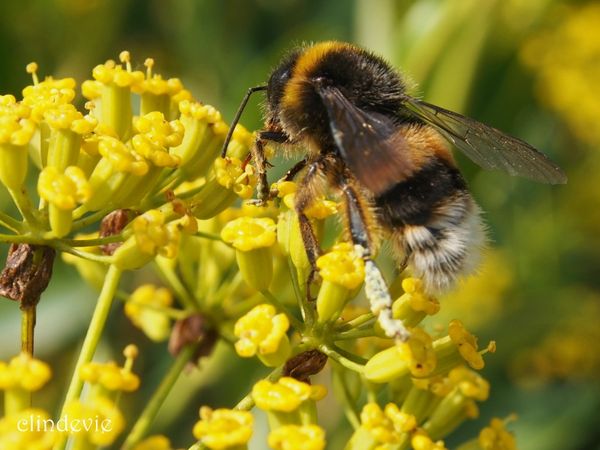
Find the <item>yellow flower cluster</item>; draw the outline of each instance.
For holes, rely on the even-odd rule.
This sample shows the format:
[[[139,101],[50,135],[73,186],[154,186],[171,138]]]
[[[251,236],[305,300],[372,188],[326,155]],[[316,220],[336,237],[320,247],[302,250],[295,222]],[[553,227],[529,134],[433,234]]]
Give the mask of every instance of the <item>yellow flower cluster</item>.
[[[242,447],[248,442],[252,434],[253,417],[251,413],[244,411],[236,411],[225,409],[219,409],[213,410],[207,407],[200,408],[200,420],[195,425],[193,429],[194,436],[203,444],[208,448],[217,450],[231,448]]]
[[[286,315],[282,313],[276,314],[275,308],[269,304],[262,304],[255,307],[239,319],[236,323],[234,329],[234,335],[240,339],[235,343],[236,352],[243,357],[251,357],[257,354],[267,366],[277,366],[283,363],[288,358],[291,351],[290,343],[286,333],[289,327],[289,321]]]
[[[171,322],[169,317],[165,314],[164,309],[170,307],[174,301],[171,292],[165,288],[158,288],[153,285],[145,284],[137,288],[131,295],[126,302],[124,311],[126,315],[136,327],[140,328],[152,340],[158,342],[167,339],[171,330]]]
[[[18,388],[28,391],[37,391],[47,383],[51,376],[51,371],[49,366],[45,363],[39,360],[32,358],[30,354],[24,352],[11,359],[8,364],[4,362],[0,361],[0,389],[4,390]]]
[[[275,384],[267,380],[262,380],[255,384],[252,390],[252,396],[258,407],[266,411],[276,411],[291,412],[297,409],[303,402],[311,400],[316,401],[320,400],[326,396],[327,392],[324,386],[320,385],[310,385],[290,377],[282,377]]]

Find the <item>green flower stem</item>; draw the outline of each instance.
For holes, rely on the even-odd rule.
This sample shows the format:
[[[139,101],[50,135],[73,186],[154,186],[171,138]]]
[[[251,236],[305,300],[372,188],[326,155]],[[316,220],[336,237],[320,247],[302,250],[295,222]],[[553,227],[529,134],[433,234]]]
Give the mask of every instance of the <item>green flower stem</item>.
[[[376,335],[372,327],[364,328],[353,330],[347,332],[341,333],[334,335],[333,340],[336,341],[353,339],[365,337],[370,337]]]
[[[292,325],[296,330],[301,331],[304,329],[304,325],[268,290],[264,290],[260,292],[267,300],[271,304],[277,309],[287,315],[289,320]]]
[[[59,240],[62,244],[73,247],[86,247],[99,246],[111,243],[122,242],[128,237],[120,234],[113,235],[99,238],[89,239],[61,239]]]
[[[9,215],[1,211],[0,212],[0,226],[5,228],[16,233],[22,232],[23,228],[22,223],[18,221]]]
[[[342,324],[335,330],[339,332],[343,332],[348,330],[352,330],[376,318],[372,312],[367,312],[369,313],[362,314],[351,320]]]
[[[199,304],[192,294],[188,291],[166,259],[162,258],[155,258],[154,263],[161,277],[169,286],[173,290],[185,309],[195,311],[199,311]]]
[[[91,361],[99,341],[112,305],[114,296],[117,289],[122,274],[121,270],[111,264],[106,275],[103,286],[98,298],[94,312],[92,317],[77,361],[74,369],[73,374],[64,402],[61,417],[65,414],[65,407],[70,403],[78,398],[83,387],[83,382],[80,376],[81,368],[86,364]],[[66,444],[66,440],[62,437],[54,447],[54,450],[61,450],[65,448]]]
[[[195,236],[201,237],[207,239],[221,242],[230,247],[232,247],[231,245],[223,241],[222,239],[219,235],[201,231],[196,231]]]
[[[52,243],[51,242],[47,244],[49,244],[58,250],[63,252],[72,254],[88,260],[97,262],[105,264],[112,264],[113,260],[113,256],[109,256],[99,255],[94,253],[77,250],[67,245],[65,245],[60,242],[56,242]]]
[[[237,410],[241,410],[248,411],[254,407],[255,403],[250,393],[241,400],[238,403],[233,409]],[[280,366],[272,371],[265,379],[274,382],[278,380],[281,376],[283,368],[283,366]]]
[[[36,305],[32,305],[21,310],[21,351],[33,356],[34,350],[34,330],[36,318]]]
[[[355,355],[351,355],[348,353],[332,344],[321,344],[318,348],[320,351],[344,367],[351,370],[362,374],[364,371],[364,364],[367,362],[365,361],[361,363],[353,360],[359,359]]]
[[[24,220],[29,224],[29,226],[36,230],[41,227],[40,226],[38,219],[34,216],[33,211],[33,206],[28,196],[24,187],[19,190],[8,189],[11,196],[16,206]]]
[[[150,427],[158,414],[160,408],[186,365],[192,358],[199,344],[195,343],[184,347],[172,364],[170,368],[153,394],[149,401],[133,426],[122,447],[123,450],[127,450],[131,448],[146,436]]]

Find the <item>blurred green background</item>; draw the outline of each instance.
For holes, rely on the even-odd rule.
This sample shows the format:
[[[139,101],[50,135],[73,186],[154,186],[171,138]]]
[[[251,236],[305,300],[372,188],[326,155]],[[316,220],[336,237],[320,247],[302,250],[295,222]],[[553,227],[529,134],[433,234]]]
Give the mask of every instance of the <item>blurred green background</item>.
[[[30,79],[24,68],[29,61],[38,61],[41,75],[72,76],[80,82],[90,77],[92,67],[128,48],[138,69],[149,55],[156,59],[155,70],[167,77],[178,76],[197,98],[218,108],[229,121],[247,87],[263,82],[286,49],[303,42],[335,39],[356,42],[382,55],[407,74],[416,94],[435,104],[464,113],[522,138],[546,152],[566,170],[570,182],[565,186],[547,186],[484,171],[458,157],[476,198],[484,210],[493,244],[479,277],[466,281],[459,291],[443,300],[440,321],[459,316],[484,342],[493,338],[499,343],[496,355],[489,355],[483,375],[492,382],[491,400],[482,405],[480,420],[463,425],[447,443],[450,447],[472,436],[493,416],[504,417],[515,411],[520,418],[510,427],[516,432],[520,450],[600,449],[600,372],[600,212],[600,3],[592,2],[541,0],[221,0],[30,0],[26,2],[7,0],[0,3],[0,81],[2,92],[18,95]],[[37,356],[51,363],[56,374],[39,402],[48,408],[59,405],[64,386],[93,307],[95,293],[82,282],[73,268],[58,262],[54,278],[38,309]],[[249,382],[263,373],[255,364],[232,357],[228,348],[220,348],[213,357],[222,364],[204,363],[202,370],[183,376],[161,413],[153,431],[167,433],[179,447],[192,442],[191,430],[199,405],[230,406],[246,393]],[[166,345],[151,345],[126,321],[119,304],[112,315],[98,359],[115,357],[130,340],[143,347],[136,371],[143,374],[142,388],[128,408],[135,413],[169,363]],[[0,301],[0,360],[19,352],[19,314],[16,305],[6,300]],[[330,448],[338,448],[350,430],[334,433],[342,419],[328,413]],[[245,112],[243,123],[251,129],[260,127],[260,109],[255,98]],[[0,206],[8,208],[8,198],[2,193]],[[230,374],[247,373],[243,380]]]

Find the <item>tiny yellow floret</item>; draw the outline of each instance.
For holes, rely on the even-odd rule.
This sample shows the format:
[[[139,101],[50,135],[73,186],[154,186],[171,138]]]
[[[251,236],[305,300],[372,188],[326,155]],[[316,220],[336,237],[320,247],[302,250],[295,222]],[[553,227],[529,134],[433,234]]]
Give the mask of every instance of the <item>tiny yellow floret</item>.
[[[325,431],[317,425],[312,424],[306,425],[295,425],[284,425],[270,432],[268,438],[268,445],[275,450],[323,450],[325,447]]]
[[[290,412],[296,410],[304,401],[311,400],[319,400],[325,397],[327,393],[326,388],[321,385],[312,385],[302,382],[290,377],[283,377],[274,383],[267,380],[261,380],[254,385],[252,391],[252,396],[258,407],[267,411],[277,411]]]
[[[34,358],[28,353],[23,352],[12,358],[8,364],[4,362],[0,361],[0,389],[21,388],[28,391],[36,391],[42,388],[51,377],[51,369],[46,363]]]
[[[352,246],[348,243],[341,243],[335,245],[329,252],[317,259],[317,265],[320,274],[323,279],[342,286],[349,290],[357,288],[364,280],[365,272],[363,260],[354,251]]]
[[[207,407],[200,408],[200,420],[194,425],[193,432],[194,436],[204,445],[209,448],[218,450],[222,449],[235,448],[246,445],[252,435],[253,417],[251,413],[246,411],[238,411],[227,409],[219,409],[213,410]]]
[[[156,342],[163,341],[168,338],[171,332],[171,319],[165,314],[164,309],[170,307],[173,302],[173,297],[170,291],[165,288],[158,288],[154,285],[146,284],[137,288],[128,299],[124,307],[125,314],[132,322],[135,326],[139,328],[152,340]]]
[[[286,333],[289,327],[289,321],[286,315],[282,313],[276,314],[275,308],[269,304],[262,304],[256,306],[237,321],[234,328],[234,335],[240,339],[235,344],[236,353],[243,357],[251,357],[258,353],[262,355],[276,353],[282,344],[289,343]]]
[[[484,361],[482,356],[478,350],[477,339],[474,335],[467,331],[463,324],[458,320],[452,320],[449,325],[448,332],[452,341],[458,348],[459,352],[461,355],[473,369],[479,370],[484,367]]]
[[[240,217],[226,224],[221,231],[221,236],[224,241],[231,244],[237,249],[244,252],[260,248],[270,247],[275,243],[276,235],[276,224],[271,218],[265,218]]]

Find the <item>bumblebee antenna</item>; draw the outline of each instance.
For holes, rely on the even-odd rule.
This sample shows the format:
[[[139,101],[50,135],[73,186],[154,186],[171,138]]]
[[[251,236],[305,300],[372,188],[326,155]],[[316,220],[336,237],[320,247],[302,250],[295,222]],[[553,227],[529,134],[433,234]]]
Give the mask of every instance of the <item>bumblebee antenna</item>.
[[[226,156],[227,148],[232,137],[235,128],[239,121],[243,111],[244,110],[251,95],[256,92],[261,91],[267,90],[267,85],[260,85],[253,87],[249,88],[241,102],[228,131],[221,152],[221,157],[223,158]]]

